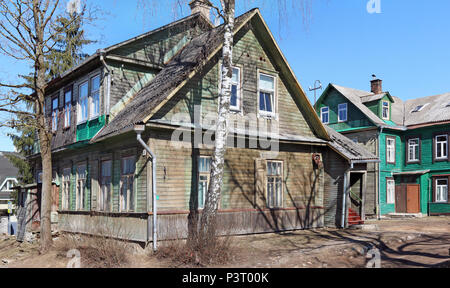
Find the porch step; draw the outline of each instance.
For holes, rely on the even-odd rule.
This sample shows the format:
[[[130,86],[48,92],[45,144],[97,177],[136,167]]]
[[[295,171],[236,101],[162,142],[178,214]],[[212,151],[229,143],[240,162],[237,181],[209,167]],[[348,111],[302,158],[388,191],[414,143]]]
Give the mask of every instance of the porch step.
[[[348,225],[350,226],[357,225],[364,225],[365,223],[361,218],[359,214],[351,209],[349,209],[348,221]]]
[[[395,219],[401,219],[418,218],[422,218],[425,216],[421,213],[390,213],[386,215],[382,218]]]

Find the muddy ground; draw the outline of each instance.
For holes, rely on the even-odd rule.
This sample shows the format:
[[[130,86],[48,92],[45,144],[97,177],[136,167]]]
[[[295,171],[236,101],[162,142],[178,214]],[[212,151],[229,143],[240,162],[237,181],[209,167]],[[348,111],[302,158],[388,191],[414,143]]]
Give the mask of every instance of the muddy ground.
[[[355,268],[366,267],[368,262],[376,264],[383,268],[401,267],[406,268],[430,268],[437,267],[450,268],[450,217],[429,217],[420,219],[390,220],[368,222],[373,226],[368,230],[350,230],[322,229],[299,231],[277,234],[267,234],[233,237],[234,256],[230,263],[216,267],[251,268]],[[0,237],[0,268],[17,267],[29,267],[33,268],[44,267],[65,268],[70,260],[60,251],[53,251],[45,255],[39,255],[37,242],[32,244],[28,243],[19,244],[12,238]],[[161,260],[136,246],[131,249],[135,252],[129,256],[130,261],[124,267],[146,267],[150,268],[173,267],[180,267],[180,263],[174,263],[167,260]],[[376,256],[368,257],[368,251],[380,255],[380,262],[370,260],[376,260]]]

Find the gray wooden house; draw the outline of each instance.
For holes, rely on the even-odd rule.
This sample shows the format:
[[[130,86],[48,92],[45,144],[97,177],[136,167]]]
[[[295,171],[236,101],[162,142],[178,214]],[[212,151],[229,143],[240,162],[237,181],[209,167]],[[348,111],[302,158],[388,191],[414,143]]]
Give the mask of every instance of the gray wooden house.
[[[217,111],[223,26],[214,27],[204,15],[205,10],[194,2],[192,15],[153,31],[97,52],[83,63],[49,84],[47,112],[54,129],[53,158],[55,182],[59,183],[59,230],[95,234],[120,232],[120,237],[142,242],[152,241],[154,226],[160,239],[185,236],[189,223],[202,209],[209,181],[209,166],[212,149],[211,142],[195,140],[213,138],[210,133]],[[350,185],[349,173],[356,170],[363,175],[368,162],[377,160],[375,156],[341,135],[326,128],[319,119],[258,10],[254,8],[236,19],[234,43],[232,112],[223,191],[219,210],[220,228],[223,233],[245,234],[331,226],[347,225],[349,204],[344,193]],[[36,176],[40,173],[38,153],[36,159]],[[157,213],[157,227],[152,223],[155,209]],[[361,194],[364,187],[361,175]]]

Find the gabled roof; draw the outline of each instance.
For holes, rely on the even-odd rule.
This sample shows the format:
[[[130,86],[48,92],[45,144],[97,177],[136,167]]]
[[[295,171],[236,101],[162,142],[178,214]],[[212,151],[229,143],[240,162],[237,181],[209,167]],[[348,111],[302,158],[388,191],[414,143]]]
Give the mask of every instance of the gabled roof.
[[[119,135],[133,129],[135,124],[147,123],[155,112],[156,112],[168,101],[191,79],[200,71],[202,67],[218,53],[222,49],[223,42],[224,24],[198,36],[182,49],[150,83],[140,91],[136,95],[125,108],[120,111],[112,121],[101,130],[91,141],[91,143],[101,141],[109,137]],[[268,35],[266,41],[273,45],[276,54],[280,61],[276,61],[282,68],[282,73],[289,74],[292,85],[295,90],[294,96],[297,104],[309,114],[305,117],[310,123],[316,134],[320,138],[328,140],[328,135],[320,120],[311,105],[305,94],[267,27],[258,9],[253,9],[237,18],[235,22],[235,34],[247,24],[251,19],[255,17],[260,20],[264,27],[262,28]]]
[[[382,92],[384,93],[376,94],[370,93],[370,94],[366,96],[362,96],[361,98],[361,102],[363,103],[367,103],[380,100],[384,98],[384,97],[388,97],[391,101],[391,102],[395,102],[395,99],[391,96],[389,92]]]
[[[378,157],[367,150],[359,144],[354,142],[348,138],[341,134],[337,132],[333,129],[327,126],[325,126],[330,136],[331,140],[328,145],[348,160],[352,162],[373,162],[379,160]]]

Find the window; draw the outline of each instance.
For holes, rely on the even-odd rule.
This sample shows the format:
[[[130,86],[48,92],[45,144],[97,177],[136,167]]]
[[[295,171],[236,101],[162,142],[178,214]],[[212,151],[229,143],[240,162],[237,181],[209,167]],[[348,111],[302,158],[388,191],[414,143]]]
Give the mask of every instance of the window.
[[[408,162],[416,162],[420,161],[419,154],[420,156],[420,140],[419,138],[415,138],[413,139],[409,139],[408,142]]]
[[[106,212],[110,211],[111,194],[112,172],[112,161],[108,160],[109,161],[103,161],[101,164],[101,172],[100,185],[99,206],[99,210],[102,211]]]
[[[79,94],[78,113],[78,123],[82,123],[88,120],[88,100],[89,88],[89,84],[90,83],[86,82],[82,84],[81,84],[79,88]]]
[[[411,113],[416,113],[422,111],[427,105],[428,107],[428,103],[426,104],[417,106],[413,109]]]
[[[396,163],[396,139],[392,137],[387,137],[386,140],[386,157],[387,163],[394,164]]]
[[[273,117],[275,116],[275,104],[276,106],[275,97],[275,77],[270,76],[265,74],[259,74],[259,111],[260,115],[264,116]]]
[[[58,98],[54,98],[53,100],[52,98],[52,130],[53,132],[57,131],[58,125]]]
[[[387,204],[395,204],[395,181],[392,179],[388,179],[387,182]]]
[[[268,161],[267,164],[267,204],[269,208],[281,208],[283,205],[283,179],[282,181],[283,173],[283,163],[278,161]]]
[[[448,179],[437,179],[436,182],[436,202],[440,203],[443,202],[448,202]]]
[[[66,168],[63,170],[62,185],[62,210],[69,210],[70,208],[70,182],[71,172],[71,168]]]
[[[134,185],[135,163],[135,156],[131,157],[122,158],[121,188],[120,191],[120,211],[134,211],[135,202],[134,197]]]
[[[448,159],[448,135],[439,135],[435,137],[435,141],[436,145],[435,149],[436,153],[435,157],[437,160],[442,159]]]
[[[321,110],[321,119],[323,124],[329,124],[329,107],[322,107]]]
[[[209,157],[205,157],[201,156],[203,157],[199,157],[198,166],[198,208],[203,210],[206,199],[207,192],[209,187],[210,178],[210,174],[211,158]]]
[[[232,80],[231,87],[230,111],[240,111],[241,109],[241,101],[242,103],[241,96],[241,69],[237,67],[233,67],[233,72],[231,82]]]
[[[4,182],[0,184],[0,191],[3,192],[13,192],[13,188],[17,185],[17,180],[12,178],[7,178]]]
[[[390,119],[389,115],[390,117],[390,106],[389,102],[385,101],[383,101],[382,104],[382,116],[384,120],[388,120]]]
[[[100,76],[98,75],[91,79],[91,90],[90,111],[90,119],[93,119],[99,116],[100,112]]]
[[[72,97],[72,89],[68,90],[67,90],[64,95],[64,104],[65,102],[64,109],[64,127],[66,128],[70,127],[71,123],[71,119]]]
[[[42,171],[38,171],[36,175],[37,177],[37,183],[40,184],[42,183],[43,172]]]
[[[339,104],[338,107],[338,121],[341,122],[345,122],[347,121],[348,111],[348,104],[346,103],[342,104]]]
[[[84,201],[86,186],[86,166],[87,165],[83,164],[77,167],[76,186],[76,209],[77,211],[81,211],[85,209]]]

